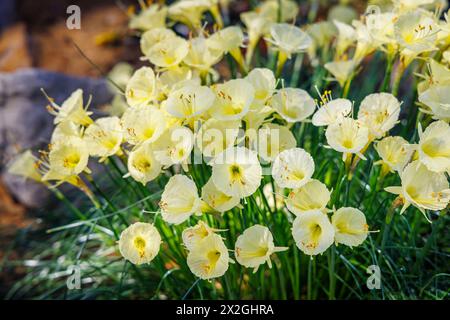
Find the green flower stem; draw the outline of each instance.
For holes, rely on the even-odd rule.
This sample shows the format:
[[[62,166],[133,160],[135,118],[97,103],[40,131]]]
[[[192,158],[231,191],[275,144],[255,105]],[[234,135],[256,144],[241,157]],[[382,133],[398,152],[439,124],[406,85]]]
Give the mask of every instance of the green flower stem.
[[[328,295],[330,300],[335,300],[336,277],[335,264],[335,249],[336,251],[335,245],[332,245],[332,246],[328,252],[328,258],[329,268],[328,266],[329,274],[329,291]]]

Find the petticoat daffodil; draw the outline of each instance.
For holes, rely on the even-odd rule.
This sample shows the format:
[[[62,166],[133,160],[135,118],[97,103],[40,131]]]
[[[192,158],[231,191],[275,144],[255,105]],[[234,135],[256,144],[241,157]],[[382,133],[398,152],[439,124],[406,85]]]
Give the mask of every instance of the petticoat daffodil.
[[[182,38],[177,36],[165,39],[153,45],[149,50],[146,56],[151,63],[158,67],[165,69],[169,69],[178,66],[187,55],[189,51],[189,42]]]
[[[264,160],[268,162],[272,162],[277,157],[279,153],[289,149],[295,148],[296,144],[296,140],[292,132],[285,126],[278,125],[278,124],[269,123],[263,125],[258,131],[257,138],[252,141],[251,142],[252,149],[257,151],[259,156]]]
[[[314,172],[315,166],[314,161],[310,154],[301,148],[292,148],[294,149],[289,149],[282,152],[277,156],[273,163],[272,170],[272,175],[277,185],[282,188],[287,188],[294,189],[299,188],[306,184],[311,178]]]
[[[203,221],[199,221],[195,226],[184,229],[182,233],[182,237],[183,243],[188,250],[192,250],[198,245],[200,241],[219,230],[214,229],[210,227]]]
[[[196,145],[202,153],[204,157],[213,158],[226,149],[232,147],[234,145],[239,134],[240,122],[239,120],[231,121],[222,121],[211,118],[204,122],[196,135]]]
[[[149,263],[156,257],[160,249],[161,239],[159,232],[152,224],[146,223],[138,222],[131,225],[122,232],[118,242],[121,255],[133,264],[138,265]]]
[[[344,162],[348,154],[355,154],[362,159],[366,159],[361,152],[369,142],[369,129],[359,121],[351,118],[344,118],[341,122],[332,124],[328,127],[325,134],[326,136],[327,142],[332,149],[343,153]]]
[[[123,131],[119,117],[105,117],[97,120],[86,129],[84,136],[85,141],[89,150],[90,155],[94,157],[100,157],[102,161],[111,156],[117,154],[121,154],[122,152],[120,148],[123,140]]]
[[[254,99],[254,103],[257,103],[257,105],[265,105],[267,101],[271,98],[276,88],[276,80],[272,70],[265,68],[255,68],[244,78],[253,86],[255,95]]]
[[[330,199],[331,194],[326,185],[319,181],[314,179],[312,179],[304,185],[298,189],[291,191],[285,201],[288,209],[292,213],[297,216],[302,214],[308,211],[319,210],[326,213],[326,207]]]
[[[63,140],[72,137],[82,138],[83,136],[83,128],[82,126],[71,121],[66,121],[59,123],[54,129],[51,138],[51,143],[54,143],[60,140]]]
[[[292,229],[292,234],[298,248],[307,255],[316,255],[325,252],[334,242],[335,231],[332,224],[330,222],[328,216],[321,211],[317,210],[301,213],[303,214],[298,215],[294,221]]]
[[[155,4],[143,9],[139,14],[132,16],[130,20],[129,25],[130,29],[136,29],[141,31],[145,31],[157,28],[165,27],[165,22],[168,10],[166,6],[161,7]]]
[[[184,24],[194,31],[200,29],[201,25],[201,21],[204,13],[210,9],[211,5],[210,1],[206,0],[185,0],[176,2],[170,6],[168,12],[169,18],[175,21],[180,22]]]
[[[217,188],[228,196],[242,198],[250,196],[257,190],[261,183],[262,175],[262,169],[257,156],[256,152],[255,152],[243,147],[237,147],[235,148],[230,148],[217,155],[212,162],[212,181]]]
[[[131,107],[142,107],[149,106],[156,97],[156,80],[155,75],[152,69],[148,67],[142,67],[135,72],[128,83],[126,89],[125,94],[127,102]]]
[[[357,118],[369,128],[369,140],[378,139],[382,138],[385,134],[395,126],[398,121],[401,103],[397,99],[396,97],[389,93],[378,93],[367,95],[361,103]]]
[[[212,88],[216,95],[216,99],[213,108],[210,109],[210,113],[215,119],[223,121],[234,120],[241,120],[247,113],[253,101],[255,91],[251,83],[243,79],[234,79],[222,84],[214,85]]]
[[[170,39],[177,38],[176,33],[172,30],[167,28],[161,27],[163,28],[158,28],[152,29],[146,32],[141,36],[140,43],[140,47],[143,54],[148,57],[151,51],[152,47],[161,42]]]
[[[439,85],[433,86],[419,95],[419,101],[426,106],[430,108],[433,119],[437,119],[446,121],[450,121],[450,84],[448,85]],[[429,113],[428,109],[423,112]]]
[[[335,230],[335,242],[338,244],[343,244],[352,247],[361,245],[365,240],[369,232],[368,227],[364,213],[359,210],[355,208],[348,207],[344,207],[339,209],[332,215],[331,220],[333,226]]]
[[[193,149],[194,141],[194,136],[192,132],[189,128],[180,126],[174,126],[168,130],[151,145],[156,159],[164,166],[170,166],[176,164],[180,164],[184,165],[188,160]]]
[[[165,103],[165,107],[168,113],[177,118],[188,120],[192,118],[198,117],[210,109],[215,101],[216,96],[212,90],[205,86],[185,86],[170,93],[166,102]]]
[[[273,253],[288,250],[288,247],[275,247],[272,234],[267,227],[260,225],[255,225],[248,228],[237,239],[235,246],[235,257],[238,263],[248,268],[253,268],[253,273],[256,273],[260,265],[262,265],[267,262],[270,269],[272,265],[270,257]]]
[[[419,134],[420,140],[418,146],[419,161],[423,164],[431,171],[438,172],[450,172],[450,128],[449,124],[443,121],[436,121],[431,124],[423,131],[419,123]]]
[[[328,126],[332,124],[341,122],[344,118],[350,115],[353,106],[351,101],[346,99],[332,99],[327,97],[326,95],[320,105],[321,105],[315,113],[312,118],[312,124],[315,126]]]
[[[14,157],[14,159],[8,164],[7,168],[7,172],[10,174],[19,176],[39,182],[43,181],[42,180],[42,176],[37,167],[38,158],[35,157],[30,150],[27,150]]]
[[[78,89],[72,93],[69,98],[66,99],[61,106],[57,105],[52,98],[48,97],[46,93],[43,91],[48,100],[50,104],[47,109],[51,114],[55,116],[54,124],[59,124],[63,122],[70,121],[74,123],[78,124],[82,126],[88,126],[94,122],[89,116],[93,113],[87,111],[88,108],[91,101],[91,96],[85,108],[83,105],[83,91],[80,89]]]
[[[270,104],[283,119],[290,123],[300,122],[304,120],[313,114],[315,109],[315,102],[313,98],[305,91],[301,89],[293,88],[285,88],[279,90],[272,98]]]
[[[411,159],[414,150],[410,144],[403,138],[399,136],[390,136],[382,139],[375,144],[375,148],[378,154],[382,159],[375,164],[382,164],[382,174],[384,175],[390,172],[395,172],[401,173],[405,167]]]
[[[187,263],[189,268],[194,275],[202,279],[206,280],[219,277],[225,274],[228,269],[230,260],[228,251],[222,239],[219,235],[212,233],[198,242],[189,252],[187,258]]]
[[[200,75],[204,80],[208,73],[215,73],[212,67],[220,61],[224,53],[215,49],[211,47],[208,41],[203,36],[199,36],[201,37],[194,38],[189,41],[189,49],[188,53],[184,59],[183,62],[190,67],[197,70],[200,74]]]
[[[197,187],[194,182],[186,176],[178,174],[171,177],[165,187],[161,197],[160,205],[163,220],[169,223],[178,225],[186,221],[194,214],[201,214],[203,202],[198,195]]]
[[[400,213],[403,213],[411,204],[419,209],[423,213],[427,220],[429,220],[425,213],[425,210],[431,210],[435,211],[444,210],[448,205],[450,198],[450,194],[449,183],[444,173],[438,173],[428,170],[427,167],[420,163],[420,161],[413,161],[412,163],[408,164],[401,174],[401,187],[389,187],[385,188],[386,191],[400,196],[403,201],[403,207]]]
[[[155,107],[151,106],[144,106],[142,107],[128,108],[123,115],[121,120],[124,133],[124,137],[127,142],[133,145],[137,145],[146,142],[151,143],[157,140],[163,133],[166,129],[166,118],[163,112]]]
[[[224,193],[217,188],[210,178],[207,183],[203,186],[202,191],[202,200],[214,210],[222,213],[228,211],[240,204],[240,198],[238,197],[229,196]]]
[[[246,68],[244,58],[242,54],[240,49],[243,45],[244,41],[244,36],[241,28],[237,26],[231,26],[218,31],[213,34],[207,39],[208,47],[215,51],[225,53],[229,53],[236,61],[243,70],[247,69]]]
[[[50,170],[43,178],[43,180],[51,180],[52,172],[64,176],[70,176],[77,175],[85,171],[89,171],[88,167],[89,151],[86,144],[81,138],[71,137],[65,140],[60,140],[51,145],[50,151],[48,155],[49,165]]]
[[[129,153],[128,160],[128,164],[127,164],[129,173],[125,177],[131,176],[135,180],[145,185],[149,182],[155,179],[161,172],[161,163],[156,159],[152,149],[149,144],[142,144]]]
[[[292,54],[303,52],[306,52],[313,44],[312,38],[305,32],[296,26],[284,23],[279,23],[271,26],[270,31],[271,38],[266,40],[270,42],[279,52],[277,70],[277,75],[281,74],[282,69],[286,60],[291,58]]]
[[[355,68],[355,61],[353,60],[350,60],[346,61],[337,61],[329,62],[324,65],[325,69],[327,69],[343,89],[348,79],[350,79]]]

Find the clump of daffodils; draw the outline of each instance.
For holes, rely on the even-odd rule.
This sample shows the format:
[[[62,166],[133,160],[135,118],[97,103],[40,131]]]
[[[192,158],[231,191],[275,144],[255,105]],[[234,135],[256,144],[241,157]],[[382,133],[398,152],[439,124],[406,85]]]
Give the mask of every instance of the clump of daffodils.
[[[397,196],[394,207],[402,206],[401,214],[411,205],[423,213],[447,210],[450,199],[448,176],[450,172],[450,97],[449,20],[443,21],[414,1],[394,1],[393,11],[369,13],[350,24],[338,20],[316,23],[306,27],[294,25],[299,8],[293,0],[265,1],[254,10],[240,14],[244,27],[225,26],[218,1],[200,0],[175,1],[171,6],[141,3],[140,10],[130,10],[130,26],[139,37],[144,66],[121,77],[124,91],[116,96],[122,107],[121,112],[101,117],[94,115],[81,90],[77,90],[59,105],[50,96],[48,110],[54,117],[55,128],[47,150],[22,152],[9,166],[9,172],[43,183],[54,190],[64,182],[81,189],[99,210],[104,210],[97,196],[96,174],[90,170],[92,161],[98,161],[108,170],[116,167],[131,191],[153,193],[142,202],[157,196],[157,205],[150,223],[146,214],[141,216],[142,221],[131,224],[123,222],[117,235],[118,250],[123,258],[135,265],[154,263],[165,258],[160,252],[177,243],[176,255],[186,260],[178,268],[187,267],[194,276],[207,281],[224,276],[233,264],[256,271],[279,264],[279,258],[297,249],[310,257],[338,248],[363,246],[370,233],[363,207],[353,207],[340,200],[343,193],[342,184],[350,182],[361,162],[367,161],[379,166],[378,184],[390,174],[397,176],[399,183],[384,190]],[[413,103],[406,106],[398,92],[401,76],[413,61],[425,63],[423,72],[416,74],[424,81],[419,85],[418,102],[421,114],[429,116],[428,122],[417,121],[417,139],[396,134],[404,108],[418,108]],[[339,98],[334,99],[326,81],[324,94],[312,93],[283,78],[283,70],[289,73],[288,62],[303,63],[303,55],[307,55],[312,64],[321,63],[327,79],[338,82],[342,90]],[[354,101],[348,97],[352,82],[369,56],[376,51],[383,53],[389,64],[386,80],[387,86]],[[264,42],[274,63],[256,67],[252,63],[264,54],[257,53],[259,42]],[[227,61],[234,71],[224,76],[218,71]],[[320,137],[312,142],[305,138],[306,129]],[[188,36],[172,26],[180,24],[189,30]],[[213,26],[205,25],[206,17],[213,21]]]

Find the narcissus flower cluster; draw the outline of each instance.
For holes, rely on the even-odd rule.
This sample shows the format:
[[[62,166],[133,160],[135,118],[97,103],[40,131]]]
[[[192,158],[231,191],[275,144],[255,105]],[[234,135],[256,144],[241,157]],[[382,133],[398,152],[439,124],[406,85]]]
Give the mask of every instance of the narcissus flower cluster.
[[[48,110],[54,117],[55,128],[48,148],[35,155],[27,149],[10,166],[10,172],[45,184],[53,189],[65,182],[80,188],[101,209],[92,187],[96,179],[90,160],[96,159],[109,170],[108,164],[118,165],[131,189],[150,191],[159,197],[151,224],[145,215],[140,221],[122,227],[117,240],[118,250],[124,259],[136,265],[152,263],[167,249],[164,237],[166,230],[178,230],[175,235],[184,264],[197,278],[209,280],[225,275],[231,262],[255,272],[276,263],[287,250],[298,250],[311,257],[337,248],[362,246],[371,233],[364,211],[339,200],[344,191],[342,185],[350,181],[360,163],[369,162],[380,166],[379,179],[396,174],[399,184],[384,189],[398,197],[394,202],[404,212],[411,204],[422,212],[446,210],[450,199],[448,176],[450,172],[450,56],[448,50],[434,57],[429,52],[440,52],[450,44],[450,30],[448,18],[444,21],[423,7],[428,1],[394,1],[391,11],[371,13],[349,23],[337,20],[313,24],[306,27],[294,25],[299,6],[292,0],[264,1],[253,10],[240,14],[244,28],[234,25],[224,26],[218,1],[202,0],[183,0],[167,6],[158,4],[144,5],[139,12],[130,11],[130,27],[139,35],[142,60],[146,65],[135,70],[123,69],[121,76],[110,74],[123,87],[114,103],[121,105],[111,115],[100,117],[94,115],[80,88],[59,105],[50,96]],[[289,72],[287,65],[304,55],[313,66],[319,64],[343,88],[340,96],[334,99],[331,90],[312,92],[298,88],[298,83],[284,80],[283,72]],[[376,51],[383,53],[389,60],[392,79],[387,77],[386,86],[354,101],[348,98],[349,90],[359,90],[351,86],[366,58]],[[427,60],[429,73],[417,74],[423,81],[419,85],[417,106],[398,97],[398,88],[402,74],[414,61]],[[414,108],[430,118],[428,122],[411,123],[414,137],[395,135],[405,108]],[[260,41],[265,43],[268,54],[273,54],[272,65],[254,65]],[[281,216],[287,219],[263,223],[253,217],[257,214],[265,218]],[[225,76],[217,71],[226,60],[234,71]],[[305,130],[315,130],[320,139],[305,142]],[[332,175],[323,176],[328,161],[334,166]],[[204,23],[206,15],[213,20],[214,27]],[[175,24],[190,30],[171,28]],[[391,81],[394,90],[387,90]]]

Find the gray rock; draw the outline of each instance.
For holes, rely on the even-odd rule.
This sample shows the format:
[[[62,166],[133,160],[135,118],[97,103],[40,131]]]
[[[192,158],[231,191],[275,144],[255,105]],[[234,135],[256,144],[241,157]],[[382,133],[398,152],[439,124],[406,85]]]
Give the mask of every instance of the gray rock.
[[[35,69],[24,69],[13,73],[0,73],[0,165],[1,177],[14,196],[28,207],[41,207],[48,200],[48,193],[45,188],[7,173],[2,168],[19,150],[44,148],[49,141],[53,128],[53,117],[45,110],[48,103],[40,90],[42,87],[53,98],[57,104],[61,104],[73,91],[79,88],[83,89],[85,102],[92,93],[91,107],[95,112],[95,107],[108,103],[113,99],[105,80],[99,79],[76,77]]]

